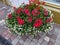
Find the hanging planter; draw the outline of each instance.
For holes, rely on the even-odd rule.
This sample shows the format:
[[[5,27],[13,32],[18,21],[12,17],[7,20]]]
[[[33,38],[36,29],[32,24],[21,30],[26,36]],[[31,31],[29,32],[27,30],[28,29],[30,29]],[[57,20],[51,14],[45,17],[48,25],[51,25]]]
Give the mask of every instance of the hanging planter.
[[[39,2],[36,4],[34,3],[30,4],[32,3],[28,4],[23,4],[18,8],[16,9],[14,6],[14,12],[8,14],[6,18],[6,23],[11,30],[12,31],[15,33],[17,33],[19,35],[29,34],[34,35],[39,32],[48,32],[51,28],[52,30],[52,25],[53,19],[52,18],[52,14],[50,10],[46,9],[43,7],[45,3],[46,2]]]

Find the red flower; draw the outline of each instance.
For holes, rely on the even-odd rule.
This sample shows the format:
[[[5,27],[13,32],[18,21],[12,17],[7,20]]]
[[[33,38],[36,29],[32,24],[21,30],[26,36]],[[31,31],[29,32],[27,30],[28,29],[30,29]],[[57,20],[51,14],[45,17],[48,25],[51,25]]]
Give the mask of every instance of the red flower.
[[[36,0],[29,0],[29,2],[30,4],[36,2]]]
[[[14,11],[18,14],[20,14],[20,11],[18,10]]]
[[[35,9],[33,10],[32,11],[33,16],[36,16],[41,13],[37,11],[39,10]]]
[[[40,27],[43,23],[42,19],[36,19],[34,25],[32,26],[36,27]]]
[[[48,12],[44,12],[44,15],[47,16],[48,16]]]
[[[43,11],[44,11],[44,15],[47,16],[48,16],[48,12],[45,8]]]
[[[37,12],[37,14],[40,14],[40,12]]]
[[[20,25],[23,25],[25,23],[24,20],[19,17],[17,17],[17,20]]]
[[[22,8],[19,8],[20,11],[22,11]]]
[[[17,14],[20,14],[22,10],[22,8],[20,8],[15,11]]]
[[[16,7],[13,7],[14,10],[16,10]]]
[[[26,4],[26,6],[29,6],[29,4]]]
[[[26,15],[30,16],[30,12],[29,9],[24,9],[24,11],[26,14]]]
[[[29,21],[31,24],[32,20],[32,17],[29,17],[28,19],[28,23]]]
[[[8,14],[8,18],[12,18],[12,14]]]
[[[43,11],[46,12],[48,11],[44,8]]]
[[[40,4],[40,2],[36,3],[39,4]]]
[[[38,7],[36,7],[37,10],[41,10],[40,9],[39,5]]]
[[[52,18],[48,18],[46,21],[46,23],[52,22],[53,19]]]
[[[36,10],[32,10],[33,17],[34,16],[38,15],[36,14]]]
[[[42,5],[45,5],[45,2],[42,2]]]

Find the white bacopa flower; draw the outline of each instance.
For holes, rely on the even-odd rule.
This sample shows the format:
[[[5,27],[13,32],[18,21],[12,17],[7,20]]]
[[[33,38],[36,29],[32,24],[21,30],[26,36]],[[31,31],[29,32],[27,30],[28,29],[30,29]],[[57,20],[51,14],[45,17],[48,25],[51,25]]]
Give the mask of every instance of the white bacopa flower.
[[[35,30],[35,27],[33,27],[33,30]]]
[[[46,29],[45,32],[48,32],[48,29]]]
[[[51,10],[48,10],[50,14],[51,14]]]
[[[52,19],[53,15],[52,13],[50,17],[51,17]]]
[[[24,28],[19,28],[17,29],[22,30]]]
[[[50,29],[49,27],[50,31],[53,30],[53,26],[51,25]]]
[[[22,27],[22,25],[17,25],[20,27]]]
[[[16,30],[16,25],[15,23],[13,31],[14,30]]]

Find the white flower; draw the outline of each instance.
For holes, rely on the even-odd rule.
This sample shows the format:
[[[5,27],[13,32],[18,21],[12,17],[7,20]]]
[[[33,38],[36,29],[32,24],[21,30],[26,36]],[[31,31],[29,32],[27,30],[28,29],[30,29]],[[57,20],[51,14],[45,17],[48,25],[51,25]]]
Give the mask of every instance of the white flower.
[[[49,29],[46,29],[45,32],[48,32]]]
[[[17,29],[22,30],[24,28],[19,28]]]
[[[52,19],[53,15],[52,13],[50,17],[51,17]]]
[[[16,30],[16,25],[15,23],[13,31],[14,30]]]
[[[51,14],[51,10],[48,10],[50,14]]]

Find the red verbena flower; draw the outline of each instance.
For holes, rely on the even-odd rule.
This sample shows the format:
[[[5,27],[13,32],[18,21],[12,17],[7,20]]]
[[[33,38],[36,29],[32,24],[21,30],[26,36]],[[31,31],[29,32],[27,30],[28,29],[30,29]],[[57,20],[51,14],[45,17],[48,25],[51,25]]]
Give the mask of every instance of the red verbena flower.
[[[22,11],[22,8],[19,8],[20,11]]]
[[[29,0],[29,2],[30,4],[36,2],[36,0]]]
[[[32,17],[29,17],[28,19],[28,23],[29,21],[31,24],[32,20]]]
[[[20,11],[18,10],[14,11],[18,14],[20,14]]]
[[[46,12],[48,11],[44,8],[43,11]]]
[[[40,14],[40,12],[37,12],[37,14]]]
[[[17,16],[17,20],[20,25],[23,25],[25,23],[24,20]]]
[[[26,6],[29,6],[29,4],[26,4]]]
[[[33,17],[34,16],[38,15],[36,14],[36,10],[32,10]]]
[[[12,18],[12,14],[8,14],[8,18]]]
[[[20,8],[15,11],[17,14],[20,14],[22,10],[22,8]]]
[[[42,2],[42,5],[45,5],[45,2]]]
[[[41,13],[37,11],[39,10],[35,9],[33,10],[32,11],[33,16],[36,16]]]
[[[46,21],[46,23],[52,22],[53,19],[52,18],[48,18]]]
[[[48,16],[48,12],[45,8],[43,11],[45,16]]]
[[[24,9],[25,14],[28,16],[30,16],[30,12],[29,9]]]
[[[38,7],[36,7],[37,10],[41,10],[40,9],[39,5]]]
[[[39,4],[40,4],[40,2],[36,3]]]
[[[48,16],[48,12],[44,12],[44,15],[47,16]]]
[[[32,26],[36,27],[40,27],[43,23],[42,19],[36,19],[34,25]]]
[[[16,8],[16,7],[14,6],[13,8],[15,12]]]

